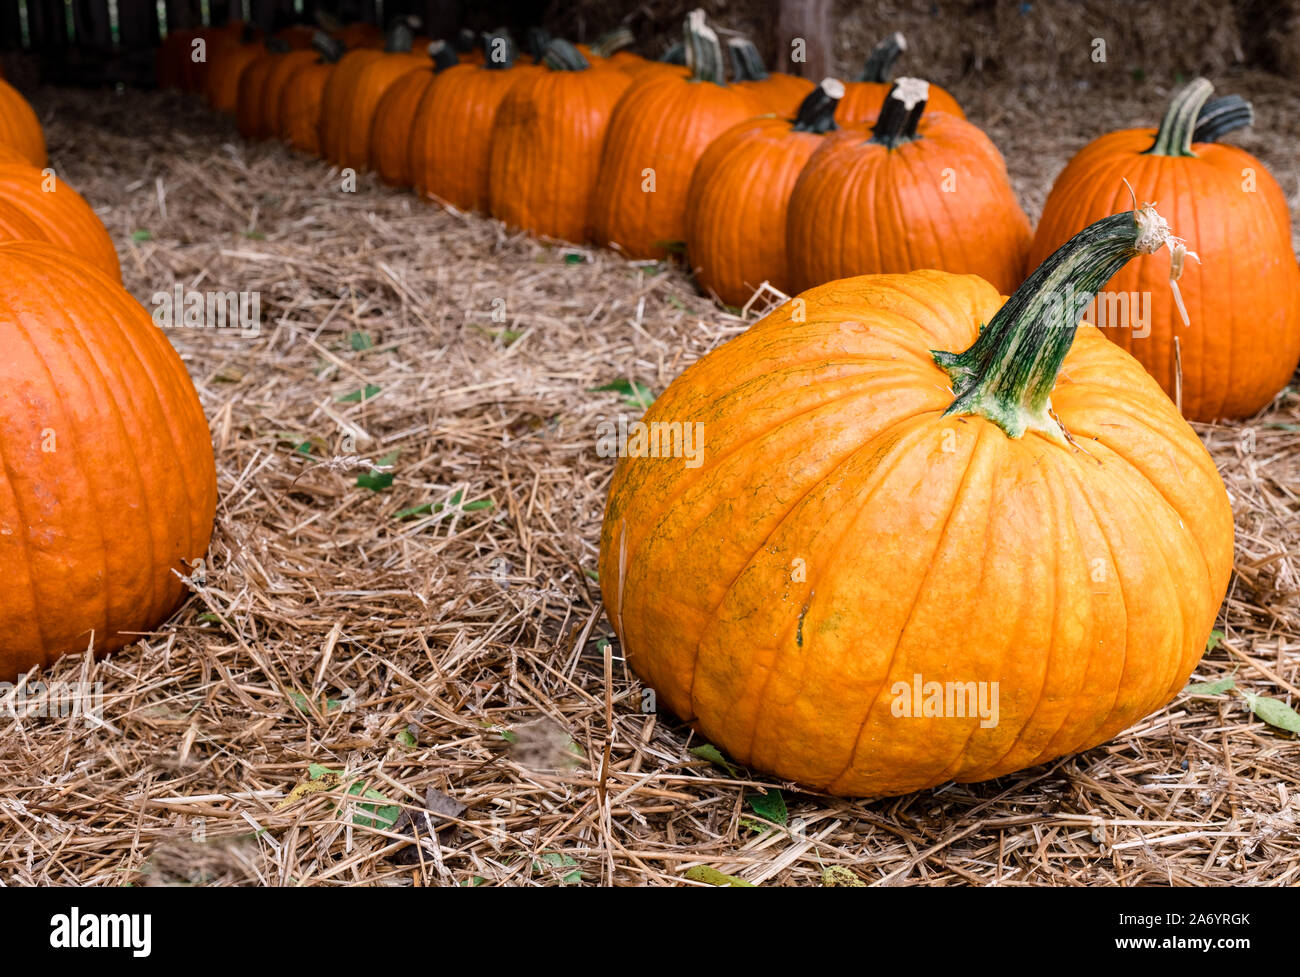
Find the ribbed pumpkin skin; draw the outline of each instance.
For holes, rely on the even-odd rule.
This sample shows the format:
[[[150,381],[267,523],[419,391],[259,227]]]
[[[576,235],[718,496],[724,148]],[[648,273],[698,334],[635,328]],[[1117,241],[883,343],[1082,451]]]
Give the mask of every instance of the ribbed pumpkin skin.
[[[299,68],[310,65],[320,60],[319,54],[312,50],[294,50],[277,57],[267,77],[263,91],[263,138],[283,137],[284,129],[282,113],[284,91],[293,75]]]
[[[846,129],[829,135],[809,160],[791,193],[788,216],[789,266],[793,288],[801,290],[836,279],[865,274],[905,272],[925,268],[980,275],[1007,294],[1022,282],[1031,234],[1029,223],[1012,192],[1002,157],[985,135],[974,126],[943,113],[925,114],[920,121],[920,138],[891,149],[869,142],[871,133],[864,129]],[[955,190],[943,190],[948,169]]]
[[[42,171],[28,165],[0,163],[0,199],[11,209],[18,209],[42,231],[36,240],[47,241],[84,259],[117,282],[121,281],[120,263],[114,244],[103,224],[86,201],[65,182],[56,179],[54,190],[47,192],[43,189],[45,181]]]
[[[8,146],[20,153],[33,166],[44,167],[48,161],[42,128],[32,108],[18,91],[0,78],[0,145]]]
[[[404,188],[412,186],[410,163],[410,142],[416,114],[424,95],[435,78],[435,72],[426,62],[426,68],[403,75],[387,89],[376,107],[369,140],[370,152],[369,165],[385,182],[396,187]]]
[[[631,80],[625,73],[612,69],[593,68],[579,71],[543,70],[509,89],[495,120],[489,163],[489,213],[509,225],[539,235],[580,243],[586,240],[592,196],[611,113]]]
[[[320,155],[327,160],[334,161],[340,157],[342,144],[350,123],[349,107],[351,102],[351,94],[363,70],[367,65],[383,56],[384,51],[371,48],[356,48],[349,44],[349,48],[327,76],[318,111],[319,129],[317,143]]]
[[[695,165],[711,141],[734,124],[765,113],[767,108],[751,93],[737,88],[690,80],[674,72],[656,71],[641,73],[615,108],[610,121],[592,205],[592,238],[596,243],[617,248],[634,259],[666,256],[674,243],[686,240],[686,197]],[[654,171],[655,193],[643,191],[647,168]]]
[[[878,116],[891,88],[891,83],[869,82],[846,82],[845,93],[837,109],[835,117],[838,124],[845,127],[853,125],[873,122]],[[943,112],[964,120],[965,113],[952,95],[944,89],[931,83],[928,90],[926,112]]]
[[[265,138],[272,134],[267,127],[267,90],[269,79],[275,67],[286,55],[265,50],[249,64],[240,76],[235,114],[237,130],[243,138],[253,140]]]
[[[464,211],[486,213],[488,208],[489,159],[492,137],[501,103],[514,85],[544,69],[531,65],[521,65],[505,69],[488,69],[475,65],[459,64],[437,74],[416,111],[409,148],[409,165],[413,185],[421,196],[431,195]]]
[[[698,283],[729,305],[742,306],[765,279],[781,291],[790,292],[786,239],[787,205],[798,175],[824,137],[813,133],[793,131],[788,120],[764,117],[739,123],[712,142],[696,166],[688,194],[686,250]]]
[[[32,666],[48,664],[62,654],[84,652],[92,639],[99,655],[118,649],[162,623],[183,599],[185,590],[173,571],[189,572],[184,562],[203,557],[210,541],[216,504],[215,471],[208,424],[182,362],[148,312],[122,288],[89,265],[47,244],[0,244],[0,349],[0,454],[7,462],[0,470],[0,610],[0,680],[8,681]]]
[[[326,159],[340,166],[363,171],[369,163],[371,129],[378,104],[389,87],[405,74],[428,67],[430,61],[426,56],[408,53],[352,52],[356,54],[376,54],[378,56],[363,60],[355,71],[344,74],[344,66],[351,55],[345,55],[328,83],[322,108],[321,149]]]
[[[295,148],[318,156],[321,152],[320,134],[323,127],[321,118],[326,88],[338,65],[330,62],[313,62],[301,66],[292,72],[281,93],[279,113],[281,136]]]
[[[748,91],[759,99],[768,111],[774,113],[783,118],[793,118],[803,100],[816,86],[811,80],[775,71],[762,80],[734,82],[734,87]]]
[[[1001,305],[997,290],[977,277],[927,271],[838,281],[804,294],[806,322],[793,322],[789,303],[689,368],[649,409],[644,421],[703,422],[704,463],[689,469],[682,458],[622,458],[612,482],[602,535],[600,577],[605,604],[629,662],[660,700],[738,763],[840,795],[895,795],[940,784],[996,777],[1104,742],[1176,696],[1200,658],[1228,583],[1233,551],[1232,513],[1214,463],[1196,436],[1139,364],[1088,326],[1080,327],[1052,396],[1055,413],[1085,451],[1031,433],[1015,441],[980,416],[942,417],[954,395],[929,350],[965,350]],[[998,725],[984,730],[976,718],[896,718],[894,685],[924,682],[999,682]]]
[[[1215,143],[1194,143],[1196,158],[1143,155],[1155,139],[1155,129],[1134,129],[1104,135],[1079,151],[1058,178],[1047,200],[1029,255],[1035,263],[1088,223],[1131,202],[1126,178],[1140,201],[1153,200],[1202,261],[1188,260],[1179,284],[1191,324],[1185,328],[1168,287],[1169,257],[1165,254],[1146,256],[1127,264],[1105,287],[1107,292],[1149,294],[1151,303],[1150,335],[1138,339],[1128,326],[1107,326],[1099,331],[1134,355],[1172,397],[1176,386],[1175,336],[1181,349],[1183,413],[1193,420],[1249,417],[1265,405],[1290,379],[1300,358],[1300,272],[1292,250],[1290,217],[1284,193],[1260,161],[1237,147]],[[1256,192],[1242,192],[1246,171],[1254,172]]]
[[[256,43],[243,43],[234,37],[210,40],[208,47],[209,64],[205,79],[205,96],[210,107],[217,112],[233,115],[237,111],[240,80],[245,70],[259,57],[265,53],[265,47]]]

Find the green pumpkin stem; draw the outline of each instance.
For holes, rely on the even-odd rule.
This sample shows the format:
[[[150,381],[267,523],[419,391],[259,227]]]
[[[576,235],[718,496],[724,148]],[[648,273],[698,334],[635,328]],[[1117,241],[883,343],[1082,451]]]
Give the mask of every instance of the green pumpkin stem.
[[[684,40],[687,65],[691,72],[691,80],[725,84],[724,69],[721,47],[717,34],[706,24],[703,10],[697,9],[687,15],[684,27]]]
[[[1238,95],[1228,95],[1207,101],[1198,115],[1192,138],[1193,143],[1217,142],[1229,132],[1254,124],[1254,113],[1252,103]]]
[[[920,79],[902,78],[893,84],[885,100],[872,132],[871,142],[883,145],[890,149],[918,138],[917,129],[928,99],[928,83]]]
[[[1201,110],[1213,92],[1213,84],[1204,78],[1197,78],[1174,95],[1164,115],[1152,146],[1144,154],[1174,157],[1190,157],[1195,155],[1192,151],[1194,133]]]
[[[945,415],[980,415],[998,425],[1009,437],[1016,438],[1034,430],[1060,442],[1066,441],[1060,424],[1051,415],[1050,397],[1065,357],[1071,347],[1081,315],[1101,287],[1132,258],[1170,246],[1175,274],[1181,270],[1185,248],[1149,204],[1140,209],[1104,218],[1081,231],[1044,261],[981,331],[975,343],[962,353],[932,351],[935,362],[949,374],[956,397]]]
[[[767,79],[769,74],[755,45],[748,38],[734,37],[727,41],[728,54],[732,65],[732,81],[761,81]]]
[[[856,80],[861,82],[888,83],[892,74],[894,64],[907,47],[904,36],[898,31],[876,44],[866,60],[863,71]]]
[[[414,42],[414,32],[408,22],[404,18],[394,22],[386,32],[384,49],[385,53],[410,53]]]
[[[683,42],[679,41],[674,43],[664,52],[659,61],[663,63],[682,65],[686,65],[686,48]]]
[[[791,131],[807,132],[821,134],[837,129],[833,114],[845,92],[844,84],[835,78],[826,78],[801,102]]]
[[[542,61],[550,70],[565,71],[579,71],[588,69],[590,64],[570,41],[560,38],[554,38],[547,46],[543,54]]]
[[[340,60],[347,48],[341,40],[331,36],[323,30],[316,30],[313,35],[311,45],[321,56],[321,63],[335,63]]]
[[[433,63],[433,69],[436,74],[459,63],[459,58],[455,51],[444,40],[435,40],[428,45],[427,52]]]
[[[540,63],[546,49],[552,38],[549,32],[539,26],[531,26],[527,29],[526,40],[529,53],[533,58],[535,63]]]
[[[601,57],[606,58],[620,50],[630,47],[635,41],[635,37],[630,29],[625,26],[621,26],[605,33],[597,38],[590,46],[593,53]]]

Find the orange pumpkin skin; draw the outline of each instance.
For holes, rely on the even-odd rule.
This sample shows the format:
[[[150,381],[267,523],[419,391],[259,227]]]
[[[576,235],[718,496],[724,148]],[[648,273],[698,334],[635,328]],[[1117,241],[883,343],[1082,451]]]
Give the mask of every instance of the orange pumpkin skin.
[[[874,122],[878,117],[892,84],[856,81],[846,83],[846,93],[836,114],[836,121],[843,126],[859,125]],[[966,115],[954,97],[944,89],[931,83],[929,90],[930,94],[927,104],[927,112],[942,112],[964,120]]]
[[[596,243],[617,249],[632,259],[663,257],[686,237],[686,199],[695,166],[709,144],[733,125],[766,112],[766,107],[752,92],[707,81],[696,81],[681,74],[679,65],[675,71],[647,71],[640,74],[613,110],[600,164],[592,207],[591,237]],[[646,192],[647,180],[653,178],[654,192]]]
[[[285,86],[280,99],[280,131],[283,138],[295,148],[305,152],[319,155],[321,151],[320,135],[322,127],[321,117],[326,87],[337,65],[329,62],[314,62],[300,67],[293,72]]]
[[[342,57],[327,83],[322,101],[320,141],[322,156],[339,166],[362,171],[369,163],[371,129],[378,104],[389,87],[405,74],[427,67],[428,57],[411,53],[412,38],[409,29],[400,26],[390,34],[385,51],[367,49],[350,52]]]
[[[501,105],[514,84],[545,69],[532,65],[521,65],[503,69],[493,69],[471,64],[460,64],[436,75],[417,108],[409,149],[409,163],[413,185],[421,197],[432,196],[464,211],[486,213],[488,209],[489,165],[492,138]]]
[[[209,65],[205,77],[205,96],[210,107],[215,111],[230,115],[235,114],[238,106],[239,84],[244,71],[265,52],[264,46],[251,41],[224,36],[212,40],[208,46]]]
[[[412,186],[411,145],[417,114],[426,93],[439,73],[457,65],[457,57],[446,44],[440,44],[429,49],[430,60],[426,60],[422,69],[403,75],[388,88],[376,107],[369,140],[370,150],[370,166],[386,183],[403,188]]]
[[[12,148],[35,167],[44,167],[48,161],[42,128],[32,108],[18,91],[0,78],[0,145]]]
[[[591,200],[611,112],[632,80],[624,73],[613,69],[584,67],[577,69],[547,69],[534,73],[509,89],[495,118],[489,160],[489,213],[509,226],[539,235],[579,243],[585,241],[590,216]],[[558,57],[553,50],[562,42],[552,42],[546,58]],[[574,49],[578,63],[587,64]]]
[[[342,148],[351,120],[349,109],[352,93],[365,67],[383,56],[383,51],[368,47],[350,48],[326,76],[318,110],[319,130],[316,142],[321,156],[330,161],[337,161],[342,155]]]
[[[836,281],[809,291],[687,369],[652,406],[644,422],[701,423],[702,461],[693,468],[681,457],[621,458],[611,486],[601,541],[600,578],[606,608],[628,661],[656,697],[739,763],[839,795],[895,795],[940,784],[990,779],[1103,742],[1177,695],[1202,654],[1232,568],[1232,514],[1214,463],[1195,435],[1139,364],[1088,326],[1080,326],[1052,395],[1052,407],[1082,450],[1032,432],[1014,440],[982,416],[942,416],[953,400],[949,376],[935,365],[929,350],[964,350],[1002,305],[997,288],[976,277],[929,271]],[[974,718],[899,718],[895,705],[920,675],[923,682],[998,682],[998,725],[986,729]]]
[[[1290,215],[1283,192],[1262,162],[1239,148],[1212,142],[1192,144],[1193,156],[1146,155],[1157,133],[1156,129],[1132,129],[1104,135],[1081,149],[1058,177],[1047,200],[1030,251],[1031,262],[1040,260],[1078,229],[1116,205],[1130,201],[1127,179],[1138,199],[1158,202],[1201,261],[1189,261],[1180,285],[1191,327],[1185,326],[1172,295],[1160,285],[1169,275],[1169,257],[1157,253],[1126,265],[1105,287],[1112,296],[1150,297],[1150,321],[1134,329],[1130,322],[1101,322],[1103,334],[1135,356],[1170,396],[1174,396],[1181,355],[1183,415],[1197,421],[1249,417],[1262,408],[1289,382],[1300,358],[1300,271],[1292,251]],[[1242,192],[1246,173],[1254,177],[1256,192]]]
[[[788,244],[792,286],[799,291],[837,278],[929,268],[980,275],[1007,294],[1023,280],[1032,230],[1011,189],[1004,161],[989,139],[977,127],[947,114],[926,112],[920,119],[917,139],[889,147],[873,141],[872,130],[854,127],[829,135],[809,160],[791,193],[788,215]]]
[[[235,111],[236,127],[242,137],[249,140],[265,139],[273,133],[268,128],[267,110],[268,104],[268,84],[273,71],[288,52],[265,49],[247,66],[240,76]]]
[[[90,206],[74,189],[55,177],[52,185],[42,171],[28,165],[0,163],[0,200],[10,212],[18,211],[40,230],[40,235],[26,240],[46,241],[84,259],[117,282],[121,281],[120,265],[115,246],[103,224]],[[15,236],[9,240],[23,240]]]
[[[0,304],[0,452],[7,461],[0,473],[0,604],[0,680],[9,681],[33,666],[46,666],[61,654],[83,652],[93,642],[97,655],[120,649],[163,622],[185,597],[177,575],[207,552],[216,506],[215,468],[207,421],[183,364],[149,314],[120,286],[88,264],[47,244],[0,243],[0,276],[7,284]]]
[[[282,138],[285,129],[282,115],[284,91],[296,71],[319,60],[319,55],[316,51],[295,49],[277,58],[267,77],[263,91],[263,116],[262,129],[264,138]]]
[[[824,138],[824,131],[802,131],[790,120],[765,116],[741,122],[712,141],[695,168],[687,200],[687,253],[698,284],[728,305],[743,306],[765,280],[786,293],[791,292],[786,249],[786,226],[788,198],[803,167]],[[827,122],[836,105],[833,97],[824,97],[819,105],[810,103],[809,114],[825,113]],[[822,85],[841,92],[839,84],[830,79]]]

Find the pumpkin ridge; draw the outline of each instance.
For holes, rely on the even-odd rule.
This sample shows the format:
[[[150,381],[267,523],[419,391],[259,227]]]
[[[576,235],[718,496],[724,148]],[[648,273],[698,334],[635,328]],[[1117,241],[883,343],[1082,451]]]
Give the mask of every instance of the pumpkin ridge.
[[[977,451],[984,440],[988,425],[977,422],[975,440],[970,449],[947,510],[945,520],[936,537],[934,547],[925,563],[925,570],[918,585],[914,590],[910,606],[894,641],[892,650],[880,673],[881,678],[874,692],[863,699],[866,709],[854,738],[847,763],[828,783],[830,790],[854,768],[862,743],[862,738],[878,701],[880,691],[889,683],[898,651],[904,640],[917,608],[929,585],[938,554],[942,550],[955,514],[959,511],[959,501],[967,487]],[[837,545],[831,551],[831,559],[826,561],[826,565],[832,565],[845,542],[854,534],[847,530]],[[870,493],[863,500],[864,504],[860,508],[865,509]],[[905,435],[899,435],[900,449]],[[912,445],[907,445],[907,451],[915,450]],[[915,430],[922,430],[919,424]]]

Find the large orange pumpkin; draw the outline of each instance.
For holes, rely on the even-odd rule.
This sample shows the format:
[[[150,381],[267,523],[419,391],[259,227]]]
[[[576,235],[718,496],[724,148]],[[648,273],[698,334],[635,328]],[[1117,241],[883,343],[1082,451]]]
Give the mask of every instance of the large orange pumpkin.
[[[786,243],[786,225],[788,198],[802,169],[826,133],[836,129],[833,116],[844,85],[837,80],[827,79],[804,99],[794,120],[764,116],[739,123],[713,141],[696,166],[688,194],[687,253],[698,283],[729,305],[742,306],[765,280],[782,291],[790,291]]]
[[[803,101],[817,86],[810,80],[781,72],[769,73],[764,65],[760,54],[752,41],[744,37],[733,37],[728,39],[728,51],[732,64],[732,83],[735,87],[749,91],[758,97],[768,110],[786,119],[793,118]]]
[[[1201,262],[1190,267],[1181,292],[1190,324],[1185,326],[1174,298],[1154,287],[1168,272],[1167,258],[1146,257],[1122,269],[1108,285],[1092,316],[1106,336],[1133,354],[1172,397],[1177,395],[1181,359],[1181,403],[1185,416],[1198,420],[1248,417],[1268,403],[1289,381],[1300,358],[1300,274],[1292,248],[1290,214],[1284,194],[1263,163],[1241,149],[1215,142],[1225,133],[1251,121],[1249,105],[1238,98],[1216,101],[1208,115],[1200,110],[1213,91],[1210,82],[1199,78],[1174,96],[1159,129],[1130,129],[1102,136],[1080,150],[1057,179],[1048,198],[1031,249],[1031,260],[1040,260],[1074,232],[1130,195],[1125,179],[1139,199],[1157,201],[1185,235]]]
[[[496,116],[489,160],[489,213],[511,227],[562,240],[584,242],[589,219],[591,195],[612,110],[632,80],[626,73],[609,68],[593,69],[571,43],[556,38],[549,45],[543,59],[545,70],[530,75],[508,91]]]
[[[18,91],[0,78],[0,145],[8,146],[18,152],[34,166],[45,167],[47,160],[46,148],[42,128],[32,108]]]
[[[121,286],[84,261],[48,244],[0,243],[0,349],[0,458],[0,581],[0,681],[92,646],[99,655],[121,648],[162,623],[185,597],[178,575],[206,553],[212,529],[216,502],[215,468],[207,421],[182,361],[146,311]]]
[[[406,188],[412,185],[410,162],[410,142],[419,105],[437,74],[458,64],[458,56],[444,41],[436,41],[429,46],[428,53],[431,60],[425,68],[407,73],[399,78],[386,91],[376,107],[369,140],[370,152],[369,166],[389,185]]]
[[[116,281],[121,281],[120,264],[114,244],[102,222],[85,200],[63,180],[26,164],[0,163],[0,207],[10,220],[0,220],[0,225],[8,224],[8,234],[0,230],[0,240],[32,240],[49,242],[81,257]],[[23,235],[34,224],[41,233],[28,238]],[[22,215],[20,221],[13,218],[14,214]]]
[[[989,139],[976,127],[947,113],[926,113],[926,82],[901,78],[871,131],[855,126],[827,136],[802,171],[791,195],[788,213],[788,253],[792,287],[802,290],[827,281],[862,274],[901,272],[924,268],[979,274],[1006,294],[1023,280],[1031,228],[1011,189],[1003,159]]]
[[[235,114],[237,129],[242,137],[248,140],[255,140],[270,137],[275,131],[269,128],[268,110],[270,105],[268,89],[270,79],[277,66],[291,50],[288,43],[278,38],[270,38],[265,43],[261,52],[245,69],[240,76]]]
[[[296,71],[300,68],[319,62],[323,56],[314,46],[308,49],[295,49],[276,57],[264,83],[262,114],[260,129],[264,138],[282,137],[284,132],[282,113],[284,91]],[[335,43],[321,32],[317,33],[323,43],[331,45]]]
[[[484,212],[488,211],[489,161],[492,137],[501,104],[514,84],[544,69],[534,65],[514,66],[515,50],[508,40],[500,46],[489,39],[489,45],[496,56],[489,56],[482,65],[460,64],[436,75],[417,108],[409,145],[409,166],[413,184],[420,196],[432,196],[464,211]]]
[[[857,79],[846,84],[846,91],[837,113],[837,122],[844,126],[875,122],[892,87],[891,80],[893,66],[907,46],[903,34],[896,32],[883,40],[873,49]],[[927,112],[944,112],[965,119],[965,113],[952,95],[940,86],[930,83]]]
[[[1133,358],[1078,320],[1081,302],[1135,254],[1151,252],[1169,232],[1150,208],[1105,218],[1050,257],[1004,305],[997,288],[977,277],[930,270],[836,281],[803,293],[691,367],[651,406],[616,467],[605,514],[599,572],[605,607],[630,665],[663,703],[739,763],[836,795],[887,795],[996,777],[1104,742],[1175,697],[1200,658],[1227,586],[1233,559],[1233,515],[1214,461],[1173,405]]]
[[[686,198],[695,164],[713,139],[740,121],[764,114],[766,106],[751,92],[725,85],[718,36],[705,25],[701,11],[694,11],[687,17],[685,29],[691,65],[688,74],[679,74],[677,69],[646,71],[638,75],[611,115],[592,206],[592,236],[596,243],[617,248],[631,258],[663,257],[686,241]]]
[[[318,36],[316,43],[320,59],[294,68],[285,82],[280,96],[279,119],[279,134],[292,146],[305,152],[318,154],[320,149],[321,114],[325,91],[330,78],[346,52],[344,44],[336,39]]]
[[[234,115],[238,104],[239,83],[244,71],[266,50],[257,41],[257,31],[248,25],[237,36],[224,31],[211,38],[207,45],[207,68],[204,77],[204,93],[210,107],[216,111]]]

